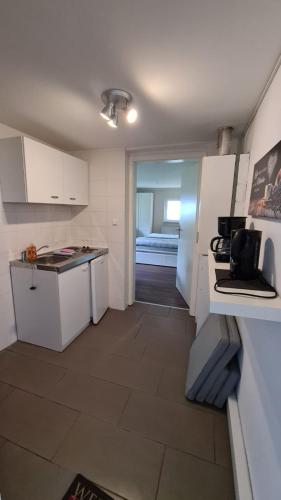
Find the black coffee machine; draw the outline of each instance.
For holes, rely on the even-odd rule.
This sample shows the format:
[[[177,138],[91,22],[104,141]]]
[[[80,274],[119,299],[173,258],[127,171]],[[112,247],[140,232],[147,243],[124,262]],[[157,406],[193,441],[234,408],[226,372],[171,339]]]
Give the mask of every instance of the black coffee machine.
[[[218,217],[218,232],[220,236],[215,237],[211,240],[210,245],[211,250],[215,253],[215,260],[218,262],[230,262],[230,254],[231,238],[231,234],[233,230],[241,229],[245,228],[246,221],[246,217],[234,217],[228,216],[226,217]]]
[[[236,278],[245,280],[254,279],[259,275],[259,269],[258,269],[260,250],[262,232],[257,230],[244,229],[240,229],[236,231],[233,231],[232,235],[231,244],[230,271],[232,276]]]

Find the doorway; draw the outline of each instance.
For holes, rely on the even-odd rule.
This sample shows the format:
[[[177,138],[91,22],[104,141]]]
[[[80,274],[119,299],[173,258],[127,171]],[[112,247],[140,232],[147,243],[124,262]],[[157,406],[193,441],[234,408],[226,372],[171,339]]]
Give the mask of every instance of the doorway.
[[[200,161],[196,159],[183,159],[177,158],[158,161],[143,161],[135,162],[135,242],[134,260],[135,264],[135,299],[139,301],[180,308],[188,308],[191,290],[192,268],[193,251],[195,242],[198,189],[200,169]]]

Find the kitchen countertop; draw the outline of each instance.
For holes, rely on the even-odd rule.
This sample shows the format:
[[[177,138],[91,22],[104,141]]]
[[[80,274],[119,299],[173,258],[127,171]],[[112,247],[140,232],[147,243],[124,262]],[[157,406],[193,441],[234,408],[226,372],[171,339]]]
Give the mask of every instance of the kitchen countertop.
[[[52,257],[57,250],[56,250],[41,254],[38,257],[35,261],[31,263],[19,259],[10,262],[10,267],[17,267],[30,268],[34,267],[39,270],[52,271],[52,272],[61,273],[71,269],[82,264],[90,261],[108,253],[108,248],[93,248],[92,251],[84,252],[80,249],[83,247],[76,247],[77,249],[74,254],[70,256],[66,256],[56,255],[57,258],[61,257],[61,262],[51,263],[40,263],[40,258]],[[67,248],[75,248],[71,246]]]

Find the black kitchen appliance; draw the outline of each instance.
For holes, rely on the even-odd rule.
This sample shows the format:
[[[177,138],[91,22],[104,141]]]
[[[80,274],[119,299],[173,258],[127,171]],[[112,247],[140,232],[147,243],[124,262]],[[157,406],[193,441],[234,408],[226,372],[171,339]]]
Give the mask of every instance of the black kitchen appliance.
[[[257,230],[243,229],[239,229],[232,232],[231,244],[230,267],[232,277],[246,280],[250,279],[254,279],[260,274],[258,269],[260,250],[262,232]]]
[[[246,217],[234,217],[229,216],[225,217],[218,217],[218,232],[220,236],[215,237],[211,240],[210,245],[211,250],[215,253],[215,260],[218,262],[230,262],[230,257],[231,235],[233,230],[241,229],[245,228],[246,221]]]

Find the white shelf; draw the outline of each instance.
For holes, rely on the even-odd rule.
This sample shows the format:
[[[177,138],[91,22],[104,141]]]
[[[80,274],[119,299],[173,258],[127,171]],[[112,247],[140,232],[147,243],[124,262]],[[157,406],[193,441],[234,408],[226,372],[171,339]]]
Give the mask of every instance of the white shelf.
[[[228,315],[272,321],[281,322],[281,300],[279,296],[274,299],[268,299],[231,295],[227,296],[219,293],[214,290],[214,286],[216,279],[215,269],[229,269],[229,263],[219,263],[215,261],[213,253],[209,250],[208,254],[209,274],[210,313],[214,313]]]

